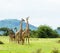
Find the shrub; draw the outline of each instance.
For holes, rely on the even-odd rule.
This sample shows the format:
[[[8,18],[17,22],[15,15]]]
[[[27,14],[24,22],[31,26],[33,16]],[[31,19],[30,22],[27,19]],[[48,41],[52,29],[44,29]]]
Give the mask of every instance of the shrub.
[[[41,53],[41,49],[37,49],[37,52],[35,53]]]
[[[4,44],[1,40],[0,43],[0,44]]]
[[[37,49],[36,51],[32,52],[33,53],[41,53],[41,49]]]
[[[52,53],[59,53],[58,49],[54,48],[52,51]]]
[[[60,40],[58,40],[58,43],[60,43]]]

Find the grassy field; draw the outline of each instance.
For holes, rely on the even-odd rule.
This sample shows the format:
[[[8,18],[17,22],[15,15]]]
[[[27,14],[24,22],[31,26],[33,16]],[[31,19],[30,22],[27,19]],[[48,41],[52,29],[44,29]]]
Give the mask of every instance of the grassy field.
[[[35,38],[30,38],[30,44],[28,45],[25,41],[25,45],[18,44],[15,42],[9,42],[9,38],[4,36],[0,36],[0,41],[4,42],[4,44],[0,44],[0,53],[37,53],[35,52],[39,49],[41,49],[42,53],[51,53],[54,48],[57,48],[59,51],[59,53],[60,53],[60,47],[60,43],[56,43],[58,42],[59,39],[60,41],[60,38],[49,38],[51,39],[47,38],[43,39],[42,37],[41,39]]]

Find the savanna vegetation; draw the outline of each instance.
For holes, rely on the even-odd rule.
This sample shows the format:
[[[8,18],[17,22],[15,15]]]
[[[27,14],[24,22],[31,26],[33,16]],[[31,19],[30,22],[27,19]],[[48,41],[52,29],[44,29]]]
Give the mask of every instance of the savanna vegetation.
[[[1,41],[5,44],[0,44],[0,53],[60,53],[60,43],[58,43],[58,40],[60,40],[60,38],[30,38],[30,44],[27,44],[26,41],[24,45],[20,44],[18,44],[15,42],[9,42],[9,37],[7,36],[0,36],[0,41]]]
[[[18,44],[15,42],[13,40],[12,42],[9,42],[9,36],[8,36],[10,33],[15,33],[15,31],[17,31],[17,28],[14,28],[14,30],[13,29],[5,28],[4,26],[3,28],[0,28],[0,33],[2,31],[4,32],[1,34],[2,36],[0,36],[0,53],[60,53],[60,38],[59,37],[60,37],[60,35],[58,34],[56,30],[54,30],[50,26],[42,25],[38,27],[37,30],[30,30],[30,44],[27,43],[26,41],[24,45],[21,44]],[[60,29],[59,27],[58,29]],[[14,30],[16,30],[14,31]]]
[[[38,27],[37,30],[31,30],[30,28],[30,37],[35,38],[56,38],[60,37],[60,36],[57,32],[57,31],[52,29],[50,26],[42,25]],[[13,29],[8,29],[10,28],[2,27],[4,28],[0,28],[0,31],[3,31],[2,35],[7,36],[10,34],[8,33],[15,33],[16,30],[17,32],[17,28],[15,27],[13,32]],[[58,29],[60,29],[59,26]],[[1,34],[0,33],[0,35],[1,35]]]
[[[1,35],[0,33],[0,35],[7,36],[11,33],[14,33],[13,29],[12,29],[5,27],[4,27],[0,28]]]
[[[42,25],[40,26],[39,26],[37,30],[32,30],[31,33],[31,37],[44,38],[58,38],[59,36],[59,35],[56,30],[53,30],[50,26]]]

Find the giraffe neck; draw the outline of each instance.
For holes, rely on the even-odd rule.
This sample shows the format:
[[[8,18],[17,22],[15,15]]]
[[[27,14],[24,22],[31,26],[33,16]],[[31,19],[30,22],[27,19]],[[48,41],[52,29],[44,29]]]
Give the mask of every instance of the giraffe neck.
[[[20,30],[22,30],[22,22],[21,20],[20,26]]]
[[[29,24],[27,19],[26,28],[28,31],[29,29]]]

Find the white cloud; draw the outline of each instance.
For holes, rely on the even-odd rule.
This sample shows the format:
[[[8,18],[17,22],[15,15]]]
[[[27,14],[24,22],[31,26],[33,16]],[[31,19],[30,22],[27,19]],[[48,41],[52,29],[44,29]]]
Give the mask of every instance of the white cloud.
[[[56,3],[54,2],[59,3],[60,1],[60,0],[47,0],[50,2],[53,2]]]
[[[15,19],[13,18],[17,19],[26,18],[24,17],[30,16],[30,18],[29,23],[34,24],[32,25],[38,26],[42,24],[47,24],[53,27],[53,28],[57,28],[55,27],[60,26],[59,21],[60,23],[60,0],[0,0],[0,20],[5,19]]]
[[[30,23],[31,23],[36,26],[43,25],[48,25],[55,29],[57,29],[55,28],[60,26],[60,18],[50,18],[46,17],[42,17],[40,18],[30,18],[29,24]]]

